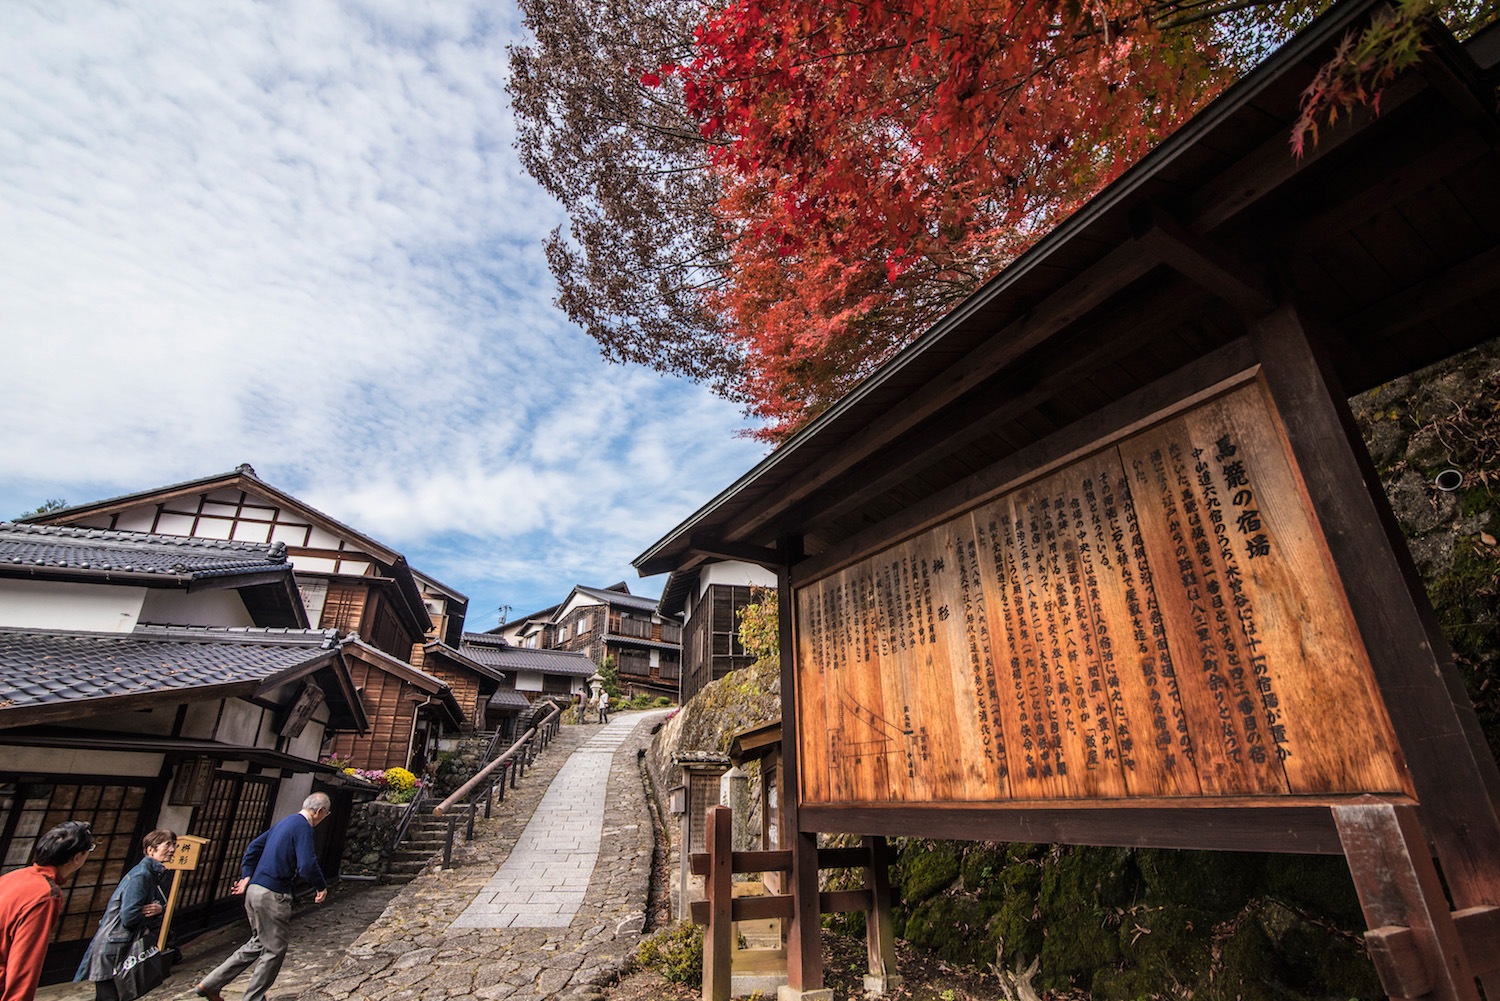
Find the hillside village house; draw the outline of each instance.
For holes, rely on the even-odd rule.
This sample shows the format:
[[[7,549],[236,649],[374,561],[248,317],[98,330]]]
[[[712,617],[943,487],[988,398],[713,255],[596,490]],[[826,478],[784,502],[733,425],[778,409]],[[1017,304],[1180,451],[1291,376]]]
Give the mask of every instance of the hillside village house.
[[[523,617],[495,631],[513,645],[534,649],[553,649],[584,653],[598,665],[612,657],[617,668],[620,683],[627,692],[677,696],[680,673],[682,631],[679,621],[658,614],[657,599],[632,595],[623,581],[602,589],[578,585],[561,604]]]
[[[728,672],[750,666],[756,659],[745,651],[739,635],[739,612],[754,601],[757,588],[776,589],[776,575],[758,564],[726,560],[710,562],[670,573],[657,608],[663,622],[682,620],[681,677],[678,698],[683,703],[710,682],[724,677]]]
[[[399,766],[420,771],[440,739],[461,734],[479,715],[477,704],[466,710],[459,702],[454,683],[476,704],[481,690],[493,691],[499,680],[473,664],[450,658],[439,663],[440,676],[423,668],[425,645],[433,639],[453,648],[461,637],[468,601],[464,595],[413,569],[399,553],[263,481],[247,463],[227,473],[35,515],[28,522],[284,545],[310,623],[343,636],[345,656],[369,715],[369,735],[339,734],[327,749],[356,767],[376,770]]]
[[[513,645],[497,633],[465,633],[458,653],[470,660],[501,675],[503,679],[486,703],[486,729],[502,731],[502,736],[518,736],[517,722],[529,715],[528,711],[533,704],[545,700],[571,702],[585,695],[588,689],[587,681],[599,667],[584,653],[526,648]]]
[[[170,537],[109,530],[0,523],[0,868],[8,870],[28,864],[36,836],[65,819],[89,821],[100,849],[63,891],[67,901],[48,956],[48,980],[70,976],[121,876],[138,858],[142,834],[160,825],[209,838],[200,867],[187,877],[175,929],[192,931],[240,909],[230,892],[244,848],[274,817],[294,811],[308,792],[318,787],[334,796],[335,817],[319,831],[324,863],[335,870],[354,787],[364,786],[317,761],[326,730],[365,731],[369,726],[336,632],[308,627],[284,544]]]

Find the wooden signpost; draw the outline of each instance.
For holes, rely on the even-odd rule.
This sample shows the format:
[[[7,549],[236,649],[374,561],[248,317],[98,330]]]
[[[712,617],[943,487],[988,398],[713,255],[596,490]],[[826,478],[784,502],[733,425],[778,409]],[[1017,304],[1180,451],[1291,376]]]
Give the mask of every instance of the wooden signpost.
[[[203,847],[210,843],[210,839],[185,834],[178,837],[175,853],[165,864],[166,869],[173,871],[173,879],[157,945],[158,950],[165,949],[169,931],[176,910],[184,872],[197,870]]]

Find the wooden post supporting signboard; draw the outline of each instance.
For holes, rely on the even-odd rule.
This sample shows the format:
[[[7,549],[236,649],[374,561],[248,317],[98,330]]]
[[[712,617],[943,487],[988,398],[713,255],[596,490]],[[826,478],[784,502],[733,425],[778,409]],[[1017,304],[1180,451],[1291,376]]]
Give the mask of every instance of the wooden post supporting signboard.
[[[168,936],[177,905],[181,888],[183,873],[197,869],[203,846],[210,844],[210,839],[185,834],[178,837],[176,850],[171,858],[165,864],[166,869],[173,871],[173,879],[157,945],[158,950],[165,949]]]
[[[1431,858],[1413,806],[1390,804],[1368,796],[1364,802],[1333,808],[1352,875],[1370,928],[1366,935],[1367,947],[1385,988],[1391,997],[1431,998],[1435,1001],[1478,1001],[1479,994]]]

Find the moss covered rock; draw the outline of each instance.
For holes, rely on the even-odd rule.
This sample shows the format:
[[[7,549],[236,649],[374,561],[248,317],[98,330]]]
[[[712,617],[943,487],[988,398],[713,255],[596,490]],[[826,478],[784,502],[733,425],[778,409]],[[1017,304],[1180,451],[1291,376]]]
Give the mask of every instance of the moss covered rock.
[[[946,842],[914,841],[908,843],[902,854],[902,865],[899,885],[902,899],[909,907],[913,907],[945,890],[958,879],[961,871],[962,846]]]

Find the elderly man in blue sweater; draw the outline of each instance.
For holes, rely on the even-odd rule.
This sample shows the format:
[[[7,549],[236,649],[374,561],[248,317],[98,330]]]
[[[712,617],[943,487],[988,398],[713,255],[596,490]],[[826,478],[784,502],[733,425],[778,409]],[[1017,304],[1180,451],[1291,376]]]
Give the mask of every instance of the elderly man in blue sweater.
[[[196,987],[196,994],[211,1001],[222,1001],[220,990],[253,963],[254,968],[244,997],[245,1001],[263,1001],[278,974],[287,952],[293,881],[299,876],[316,889],[315,903],[323,903],[328,890],[315,853],[313,829],[331,813],[330,797],[316,792],[305,799],[299,812],[288,816],[251,842],[242,858],[242,878],[231,888],[235,895],[243,894],[252,937]]]

